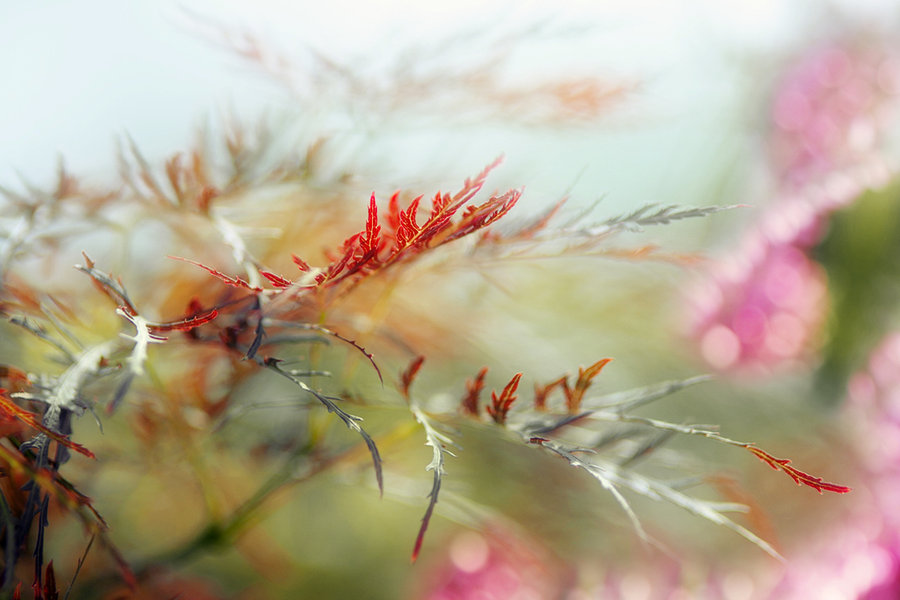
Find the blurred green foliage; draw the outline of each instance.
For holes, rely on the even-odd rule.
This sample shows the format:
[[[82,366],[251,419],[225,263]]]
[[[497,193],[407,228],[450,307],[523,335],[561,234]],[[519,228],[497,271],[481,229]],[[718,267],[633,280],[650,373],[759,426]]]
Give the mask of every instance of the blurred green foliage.
[[[815,251],[815,255],[827,272],[830,298],[830,312],[826,330],[821,364],[816,377],[817,390],[822,403],[834,405],[842,399],[850,376],[864,365],[869,353],[887,331],[897,324],[900,295],[900,180],[882,189],[866,191],[855,203],[831,215],[825,237]]]

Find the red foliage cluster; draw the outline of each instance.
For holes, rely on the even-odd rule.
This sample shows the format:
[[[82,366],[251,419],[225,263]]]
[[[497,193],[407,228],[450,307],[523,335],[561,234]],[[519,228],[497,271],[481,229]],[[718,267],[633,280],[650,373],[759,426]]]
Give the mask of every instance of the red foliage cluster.
[[[521,190],[510,190],[502,194],[492,196],[482,204],[468,205],[483,187],[488,175],[500,162],[499,157],[475,177],[466,180],[461,189],[452,195],[438,192],[431,200],[431,208],[423,223],[419,222],[422,196],[415,197],[404,209],[400,207],[399,192],[392,195],[385,215],[380,213],[375,194],[370,195],[365,225],[361,230],[345,239],[336,251],[326,253],[329,264],[317,269],[300,257],[292,254],[293,263],[308,277],[298,281],[262,268],[257,271],[274,289],[266,290],[238,276],[230,276],[216,269],[196,261],[180,257],[169,257],[197,266],[230,286],[245,290],[255,295],[264,294],[277,295],[290,289],[294,292],[335,289],[338,297],[348,292],[362,279],[445,244],[480,231],[487,237],[486,228],[508,213],[521,197]],[[214,318],[213,311],[195,315],[196,323],[185,321],[186,328],[203,324]],[[110,294],[110,285],[102,286]],[[89,272],[93,270],[92,264],[88,262]],[[284,297],[297,298],[293,295]]]
[[[586,391],[592,384],[593,380],[612,359],[604,358],[586,368],[580,367],[574,386],[570,386],[568,382],[569,375],[565,375],[545,385],[535,385],[535,408],[539,410],[546,410],[546,404],[548,396],[553,389],[559,386],[561,387],[566,401],[566,407],[569,413],[574,413],[578,411]]]
[[[604,358],[586,368],[580,367],[574,384],[570,386],[568,374],[544,385],[534,384],[534,407],[541,411],[547,410],[547,398],[555,388],[560,387],[565,398],[567,411],[571,414],[578,412],[585,393],[592,384],[593,380],[612,359]],[[514,395],[522,374],[518,373],[507,385],[499,396],[492,391],[492,401],[486,411],[497,424],[505,424],[507,414],[512,404],[518,398]],[[484,385],[484,379],[488,369],[485,367],[479,372],[474,380],[466,380],[466,394],[461,401],[461,411],[471,416],[478,416],[480,395]]]
[[[517,203],[522,191],[511,190],[499,196],[495,195],[482,204],[467,206],[460,219],[454,221],[453,217],[482,189],[487,176],[499,163],[500,158],[488,166],[473,179],[467,179],[460,191],[453,195],[437,193],[432,200],[430,213],[423,224],[417,223],[422,196],[415,197],[405,209],[400,208],[398,192],[391,197],[386,220],[387,231],[383,233],[374,192],[370,198],[365,226],[361,231],[347,238],[337,253],[329,256],[331,263],[315,276],[316,285],[322,287],[335,285],[357,275],[364,276],[383,269],[404,259],[476,232],[488,226],[506,214]],[[295,256],[294,261],[302,271],[310,271],[309,264]]]

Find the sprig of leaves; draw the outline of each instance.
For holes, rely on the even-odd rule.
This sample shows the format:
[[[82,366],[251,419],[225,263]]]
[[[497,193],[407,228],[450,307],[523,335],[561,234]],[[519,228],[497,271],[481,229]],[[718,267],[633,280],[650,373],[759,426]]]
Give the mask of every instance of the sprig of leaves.
[[[417,560],[434,510],[437,504],[443,477],[445,473],[445,454],[454,455],[447,447],[454,445],[453,441],[446,435],[437,430],[426,413],[421,410],[417,405],[412,404],[410,408],[417,422],[423,427],[426,437],[426,445],[432,447],[432,460],[426,467],[426,471],[433,471],[433,480],[431,489],[428,496],[429,501],[417,535],[411,557],[412,563]]]
[[[640,538],[651,541],[621,490],[626,489],[652,499],[670,502],[714,523],[731,529],[775,558],[781,558],[773,546],[749,530],[726,517],[723,512],[745,509],[733,503],[718,503],[692,497],[672,485],[641,475],[634,468],[638,458],[646,458],[675,434],[699,436],[747,450],[775,469],[782,471],[798,484],[810,487],[821,493],[827,491],[841,494],[849,492],[851,488],[829,482],[793,467],[790,460],[777,458],[750,443],[730,439],[707,427],[683,425],[631,414],[629,411],[706,380],[706,376],[666,382],[638,389],[592,398],[584,397],[594,378],[611,359],[603,359],[586,368],[580,368],[575,385],[569,386],[567,375],[534,388],[534,411],[521,411],[513,421],[508,418],[521,374],[517,374],[500,394],[493,392],[486,411],[495,424],[517,432],[526,444],[538,446],[562,458],[600,482],[622,508]],[[639,427],[616,438],[638,440],[633,450],[617,463],[604,460],[600,454],[600,447],[606,444],[606,436],[597,437],[594,444],[576,445],[566,441],[568,431],[574,428],[593,431],[605,423],[624,423]],[[478,394],[483,386],[468,381],[463,414],[478,417]],[[566,414],[548,412],[548,396],[558,388],[566,401]],[[657,433],[638,441],[647,430]],[[599,408],[576,410],[583,404]],[[475,382],[481,381],[486,371],[482,370]]]
[[[602,236],[621,231],[642,231],[644,227],[669,224],[675,221],[692,218],[705,217],[715,213],[740,207],[740,205],[695,207],[685,207],[678,205],[647,204],[629,213],[610,218],[595,226],[585,229],[584,233],[593,236]]]
[[[345,239],[329,265],[319,270],[313,277],[318,287],[335,287],[352,279],[349,289],[361,279],[403,261],[486,228],[509,212],[516,204],[521,196],[521,191],[511,190],[503,194],[492,196],[483,204],[467,206],[461,218],[454,222],[454,216],[475,197],[484,185],[488,174],[501,162],[499,157],[474,178],[467,179],[457,194],[438,193],[432,198],[430,213],[422,224],[417,223],[422,196],[415,197],[405,209],[400,209],[398,193],[391,196],[387,218],[388,232],[382,231],[375,194],[370,197],[365,226],[361,231]],[[296,257],[295,262],[302,271],[311,271],[309,264]]]
[[[379,493],[383,495],[383,473],[382,460],[376,444],[372,437],[358,424],[363,420],[360,416],[353,415],[345,411],[337,404],[343,398],[325,395],[311,387],[299,377],[289,371],[282,369],[277,359],[261,359],[260,363],[270,370],[288,379],[306,393],[311,395],[344,423],[346,427],[360,435],[364,441],[370,453],[373,462]]]
[[[415,562],[419,556],[429,524],[438,501],[445,469],[445,455],[456,456],[447,448],[456,444],[445,434],[439,431],[432,422],[431,417],[421,409],[417,400],[410,393],[411,385],[422,366],[425,360],[424,356],[418,356],[411,361],[406,370],[401,373],[399,391],[406,400],[415,419],[424,429],[426,437],[425,445],[432,447],[432,460],[426,467],[426,471],[432,471],[433,475],[432,486],[428,495],[429,501],[418,532],[416,538],[410,561]]]

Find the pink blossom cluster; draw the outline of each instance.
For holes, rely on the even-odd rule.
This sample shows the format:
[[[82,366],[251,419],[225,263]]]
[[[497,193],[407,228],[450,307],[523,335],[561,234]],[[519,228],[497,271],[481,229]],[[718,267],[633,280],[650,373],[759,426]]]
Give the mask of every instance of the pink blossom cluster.
[[[782,600],[804,600],[811,598],[826,600],[895,600],[900,597],[900,538],[897,533],[884,530],[877,515],[867,514],[863,512],[853,520],[837,524],[827,532],[827,538],[810,547],[804,556],[791,558],[785,569],[783,579],[765,597]]]
[[[897,60],[880,48],[834,43],[812,49],[785,73],[772,101],[770,118],[773,126],[769,139],[772,162],[778,178],[785,185],[804,186],[818,177],[858,163],[863,155],[879,152],[879,130],[891,111],[888,100],[899,91],[900,79]]]
[[[872,354],[867,367],[852,378],[842,423],[853,432],[856,446],[855,461],[862,480],[854,486],[854,503],[845,516],[821,533],[821,539],[804,547],[803,554],[791,560],[784,578],[776,588],[773,597],[791,599],[815,597],[819,598],[885,600],[900,598],[900,469],[900,331],[888,336]]]
[[[704,359],[717,370],[764,371],[802,361],[815,348],[827,308],[826,280],[823,271],[809,256],[809,249],[820,240],[830,212],[853,202],[864,190],[884,186],[892,174],[878,150],[880,134],[889,112],[889,100],[898,90],[898,59],[884,51],[843,45],[830,45],[813,50],[787,72],[772,101],[770,151],[776,182],[776,198],[731,256],[710,265],[688,296],[693,314],[691,329]]]
[[[502,534],[484,534],[470,531],[459,534],[452,540],[442,563],[432,574],[428,581],[429,589],[422,597],[432,600],[538,600],[558,595],[560,583],[551,571],[550,562],[542,558],[537,548],[523,540]]]
[[[860,460],[866,461],[863,466],[872,474],[892,473],[900,476],[900,331],[888,335],[872,354],[866,369],[854,375],[850,382],[847,409],[853,418],[850,423],[857,428]],[[878,497],[891,501],[900,500],[900,496],[895,493],[890,498]],[[900,511],[896,511],[896,523],[900,527]]]
[[[800,248],[790,244],[773,245],[759,239],[755,256],[746,254],[719,264],[713,276],[694,288],[695,308],[695,330],[703,357],[709,365],[718,370],[763,368],[797,359],[814,342],[813,337],[823,321],[826,295],[825,277],[820,267],[808,258]]]

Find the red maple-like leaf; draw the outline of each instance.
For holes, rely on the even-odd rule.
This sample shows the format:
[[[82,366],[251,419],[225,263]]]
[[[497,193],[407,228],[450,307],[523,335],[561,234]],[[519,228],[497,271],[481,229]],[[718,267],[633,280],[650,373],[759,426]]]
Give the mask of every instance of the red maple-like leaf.
[[[311,269],[310,265],[303,260],[297,256],[292,254],[292,260],[298,267],[301,271],[305,272],[309,272]]]
[[[424,362],[425,356],[419,355],[411,361],[406,370],[401,373],[401,393],[408,401],[409,397],[409,389],[417,374]]]
[[[515,205],[521,196],[521,190],[511,190],[502,195],[493,197],[481,205],[468,207],[460,221],[451,230],[444,241],[448,242],[471,234],[488,226],[509,212]]]
[[[517,398],[515,393],[523,373],[517,373],[505,387],[499,396],[494,392],[492,392],[492,402],[487,408],[488,413],[496,423],[501,425],[505,424],[508,413],[512,405]]]
[[[460,191],[453,195],[438,193],[432,199],[430,213],[423,223],[419,223],[421,196],[414,198],[405,209],[400,207],[399,192],[391,196],[385,221],[388,231],[382,232],[375,194],[370,195],[365,228],[345,240],[337,252],[325,255],[331,263],[315,277],[318,287],[331,287],[351,279],[356,281],[422,252],[471,234],[488,226],[503,216],[516,204],[522,192],[513,190],[499,196],[494,196],[481,205],[468,207],[460,219],[454,223],[453,218],[481,189],[489,172],[499,164],[499,158],[473,179],[467,179]],[[310,266],[296,255],[293,260],[301,271],[311,271]]]
[[[217,309],[211,309],[193,315],[182,320],[163,323],[148,323],[148,327],[152,333],[156,333],[168,331],[188,331],[214,320],[218,315]]]
[[[566,398],[567,408],[570,413],[574,413],[579,410],[584,394],[591,385],[593,380],[607,364],[611,362],[612,358],[604,358],[586,368],[579,367],[578,377],[574,386],[570,391],[567,384],[564,383],[564,390],[566,394]]]
[[[546,405],[549,394],[557,387],[561,387],[566,401],[566,407],[569,413],[575,413],[579,410],[585,394],[592,384],[593,380],[613,358],[604,358],[585,368],[580,366],[574,386],[570,386],[567,374],[543,386],[535,385],[535,409],[540,410],[546,410]]]
[[[816,477],[792,467],[790,459],[779,459],[751,444],[749,444],[744,447],[764,462],[770,465],[773,469],[782,471],[790,477],[799,485],[805,485],[814,489],[821,494],[822,492],[827,491],[841,494],[850,492],[852,488],[824,481],[822,478]]]
[[[45,600],[59,600],[59,589],[58,591],[52,559],[48,564],[45,570],[45,575],[43,587],[43,596],[36,596],[36,600],[39,597]]]
[[[366,226],[364,232],[359,238],[359,246],[362,256],[367,256],[378,250],[381,238],[380,233],[381,229],[378,223],[378,210],[374,192],[370,198]]]
[[[463,413],[473,416],[478,416],[479,412],[479,408],[480,394],[484,387],[484,380],[489,368],[483,367],[478,373],[474,380],[466,380],[466,394],[461,403],[461,409]]]
[[[212,268],[195,261],[186,258],[174,256],[169,256],[169,258],[191,264],[205,270],[222,281],[231,286],[241,288],[255,292],[263,292],[262,288],[251,286],[249,283],[238,277],[230,277]]]
[[[543,411],[547,409],[546,404],[550,393],[557,387],[567,385],[568,376],[565,375],[547,384],[543,385],[535,384],[534,389],[534,402],[536,410]]]
[[[260,270],[260,274],[264,277],[276,288],[286,288],[291,286],[293,282],[290,280],[284,277],[268,271]]]

